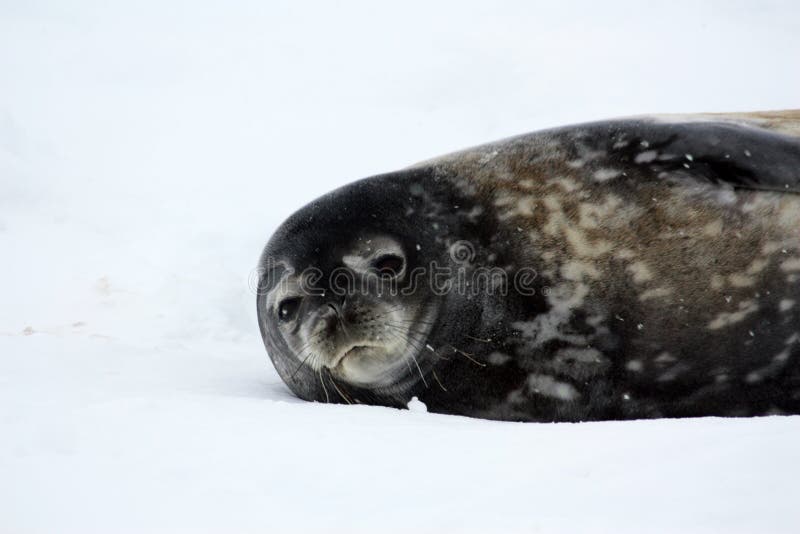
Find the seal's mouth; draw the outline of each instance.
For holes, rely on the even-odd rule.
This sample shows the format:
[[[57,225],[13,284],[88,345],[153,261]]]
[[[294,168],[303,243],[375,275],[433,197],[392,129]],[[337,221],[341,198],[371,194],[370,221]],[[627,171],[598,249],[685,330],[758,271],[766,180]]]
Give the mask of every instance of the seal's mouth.
[[[375,350],[378,347],[366,345],[351,345],[350,347],[340,353],[334,361],[332,367],[336,367],[340,365],[343,361],[349,357],[354,356],[362,356],[371,351]]]

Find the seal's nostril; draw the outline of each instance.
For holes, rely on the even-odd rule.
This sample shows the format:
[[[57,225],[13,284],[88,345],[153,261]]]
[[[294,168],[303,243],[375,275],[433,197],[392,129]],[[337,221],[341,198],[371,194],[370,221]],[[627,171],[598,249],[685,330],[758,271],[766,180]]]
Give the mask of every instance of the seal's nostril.
[[[332,314],[326,314],[322,319],[324,325],[324,329],[329,335],[333,335],[336,331],[340,321],[338,317],[338,313],[336,312],[335,308],[331,307],[335,312]]]
[[[334,313],[331,321],[334,325],[338,323],[343,321],[343,317],[341,311],[341,309],[332,303],[327,303],[327,305]]]

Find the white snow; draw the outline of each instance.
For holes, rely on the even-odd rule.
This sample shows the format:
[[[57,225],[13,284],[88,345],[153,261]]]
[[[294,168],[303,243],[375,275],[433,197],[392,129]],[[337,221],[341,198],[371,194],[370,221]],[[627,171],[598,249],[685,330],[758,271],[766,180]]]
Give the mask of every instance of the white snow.
[[[408,410],[415,412],[427,412],[427,406],[415,396],[410,399],[407,405]]]
[[[290,395],[269,364],[256,327],[252,272],[264,241],[288,214],[320,194],[360,177],[392,170],[469,145],[559,124],[650,112],[735,111],[799,107],[800,8],[790,2],[559,3],[406,2],[399,6],[374,3],[216,2],[35,2],[4,3],[0,9],[0,514],[1,532],[244,531],[439,532],[443,531],[606,532],[795,532],[798,524],[800,417],[587,424],[506,424],[412,411],[303,403]]]

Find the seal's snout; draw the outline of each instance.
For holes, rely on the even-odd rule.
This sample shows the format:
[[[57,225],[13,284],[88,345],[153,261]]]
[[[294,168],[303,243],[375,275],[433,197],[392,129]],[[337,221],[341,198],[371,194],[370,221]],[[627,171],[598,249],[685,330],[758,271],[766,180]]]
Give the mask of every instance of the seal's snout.
[[[317,329],[329,336],[335,336],[340,328],[341,318],[339,313],[333,305],[329,304],[321,312],[319,320],[321,327]]]

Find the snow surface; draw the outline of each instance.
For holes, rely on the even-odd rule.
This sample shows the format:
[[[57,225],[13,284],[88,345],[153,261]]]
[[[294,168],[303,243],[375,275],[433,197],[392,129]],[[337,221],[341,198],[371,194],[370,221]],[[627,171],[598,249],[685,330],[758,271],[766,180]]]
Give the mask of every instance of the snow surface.
[[[560,124],[628,114],[790,108],[800,106],[800,10],[794,2],[508,2],[298,3],[292,2],[28,2],[0,3],[0,499],[0,532],[69,532],[163,530],[284,532],[291,531],[760,532],[797,532],[800,525],[800,417],[731,420],[713,419],[590,424],[511,424],[371,407],[330,406],[300,402],[288,392],[268,363],[256,326],[251,274],[263,243],[282,220],[307,201],[341,184],[484,141]]]

